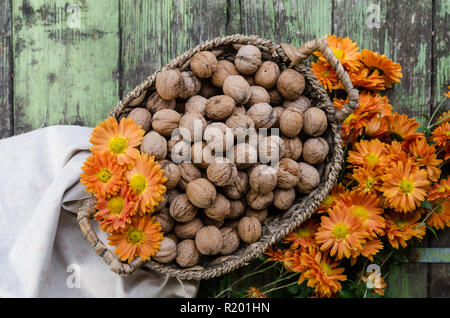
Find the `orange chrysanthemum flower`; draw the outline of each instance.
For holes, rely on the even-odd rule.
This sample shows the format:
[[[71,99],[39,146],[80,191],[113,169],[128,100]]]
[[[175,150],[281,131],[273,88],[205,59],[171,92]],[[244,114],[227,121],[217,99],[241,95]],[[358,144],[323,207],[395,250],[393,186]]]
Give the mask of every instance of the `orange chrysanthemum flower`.
[[[295,255],[299,253],[299,251],[298,250],[286,249],[284,250],[283,251],[283,256],[281,260],[281,262],[288,271],[294,271],[295,261]]]
[[[445,94],[443,95],[445,96],[449,98],[450,98],[450,86],[446,87],[448,88],[448,92]]]
[[[441,179],[439,183],[434,183],[432,187],[429,191],[429,193],[427,199],[430,201],[439,200],[447,198],[450,194],[450,176],[446,179]]]
[[[285,236],[283,240],[284,243],[291,243],[290,248],[295,249],[299,248],[303,251],[312,248],[316,248],[317,244],[314,236],[316,232],[319,225],[314,219],[309,219],[308,221],[303,223],[294,231]]]
[[[361,168],[363,167],[353,170],[352,178],[358,183],[353,189],[360,192],[367,193],[376,194],[378,189],[381,185],[381,176],[376,170],[369,168]]]
[[[324,213],[330,210],[335,204],[340,197],[345,195],[349,192],[348,191],[342,184],[335,184],[330,192],[325,198],[322,203],[319,207],[315,212],[316,213]]]
[[[354,42],[349,38],[336,37],[336,35],[328,35],[327,40],[329,46],[332,50],[337,59],[341,62],[345,69],[351,72],[357,71],[361,65],[360,59],[361,55],[358,47],[356,42]],[[320,52],[314,52],[315,55],[319,57],[319,61],[326,62],[326,60]]]
[[[98,198],[98,202],[96,206],[98,212],[94,215],[94,219],[101,221],[100,226],[100,230],[110,233],[126,226],[126,224],[131,224],[131,216],[135,215],[136,211],[136,196],[133,191],[130,190],[126,184],[123,184],[118,194],[108,199],[101,197]]]
[[[282,262],[282,261],[284,257],[283,252],[281,249],[276,249],[273,245],[271,246],[263,253],[269,256],[268,260],[271,261],[275,261]]]
[[[87,158],[82,168],[83,172],[80,176],[81,178],[80,183],[86,186],[86,192],[93,193],[98,197],[108,197],[117,193],[123,180],[123,169],[119,165],[113,155],[108,152],[102,153],[95,153]]]
[[[432,133],[432,140],[441,148],[445,148],[449,142],[450,138],[450,123],[448,122],[444,122],[435,129]]]
[[[131,118],[122,118],[119,125],[114,117],[109,117],[104,122],[100,122],[92,132],[90,142],[94,145],[89,149],[94,153],[108,151],[116,156],[120,165],[127,164],[132,164],[139,154],[139,150],[135,148],[141,144],[145,131],[138,126],[136,124]]]
[[[319,245],[320,243],[320,250],[330,250],[330,256],[337,255],[338,260],[344,258],[342,257],[350,258],[352,251],[360,249],[368,236],[369,236],[359,217],[353,214],[349,208],[336,205],[329,213],[329,217],[325,216],[321,216],[321,224],[316,234],[316,240]]]
[[[332,262],[327,253],[323,253],[315,250],[310,250],[309,253],[302,253],[301,258],[302,264],[306,270],[301,275],[298,282],[299,285],[308,279],[307,286],[314,288],[315,292],[318,297],[330,297],[338,292],[342,289],[341,281],[345,281],[347,278],[345,274],[343,276],[344,268],[338,266],[341,265],[337,262]]]
[[[427,220],[426,222],[428,225],[437,229],[443,229],[450,226],[450,197],[449,197],[441,202],[433,202],[433,211],[430,216]]]
[[[443,112],[441,116],[440,115],[436,121],[437,123],[446,122],[450,122],[450,112]]]
[[[364,135],[370,138],[376,138],[380,139],[384,138],[388,131],[388,128],[386,122],[381,118],[376,117],[367,122],[366,126],[364,128]]]
[[[384,116],[383,118],[386,122],[388,129],[388,133],[391,141],[397,141],[401,142],[405,146],[403,150],[407,150],[407,146],[413,141],[418,138],[422,138],[424,137],[423,133],[416,131],[420,125],[415,118],[410,118],[405,114],[401,114],[395,113],[390,116]]]
[[[393,208],[397,211],[407,212],[415,210],[426,197],[426,190],[431,184],[427,177],[426,171],[413,166],[413,161],[409,158],[406,162],[400,161],[391,163],[391,166],[382,177],[383,183],[382,187],[380,189],[386,199],[385,202],[387,206]]]
[[[159,222],[155,221],[154,217],[141,217],[139,218],[134,218],[130,224],[108,237],[109,242],[108,244],[112,246],[116,246],[115,252],[121,260],[130,262],[137,257],[140,257],[142,261],[147,261],[159,251],[160,246],[163,236]]]
[[[140,215],[150,212],[150,213],[154,211],[154,207],[157,206],[159,201],[163,200],[163,195],[167,188],[162,184],[168,180],[164,175],[164,171],[158,163],[154,161],[154,157],[150,157],[146,154],[140,154],[136,159],[136,165],[131,170],[126,173],[126,178],[130,188],[138,195],[137,203],[138,211]]]
[[[266,295],[259,290],[259,289],[255,287],[251,287],[246,291],[247,294],[247,298],[268,298],[267,295]]]
[[[362,140],[359,142],[354,144],[354,150],[348,152],[349,154],[347,161],[351,164],[352,167],[365,167],[373,169],[381,165],[384,159],[387,154],[386,145],[377,139],[369,140]]]
[[[384,82],[383,78],[377,70],[375,70],[372,72],[367,68],[362,68],[355,72],[349,74],[353,85],[359,87],[374,91],[383,90],[385,89]]]
[[[428,179],[432,181],[438,181],[441,171],[438,167],[439,167],[443,160],[437,159],[436,150],[434,146],[430,146],[427,142],[425,138],[419,138],[410,144],[409,148],[410,152],[414,157],[416,161],[421,167],[425,167],[428,175]]]
[[[361,249],[352,253],[351,263],[352,267],[356,262],[358,256],[361,255],[366,258],[373,262],[373,256],[377,254],[379,251],[383,249],[383,245],[381,241],[378,239],[375,239],[367,241],[363,244]]]
[[[400,82],[400,78],[402,78],[401,67],[399,63],[395,63],[384,55],[380,55],[376,52],[365,49],[361,53],[361,60],[364,65],[369,69],[373,71],[378,71],[383,78],[387,88],[391,88],[394,82]]]
[[[366,285],[367,289],[373,289],[372,291],[372,295],[379,294],[377,295],[384,296],[385,292],[384,288],[385,289],[387,285],[383,277],[382,277],[380,272],[372,271],[374,272],[370,272],[363,275],[362,280]]]
[[[338,89],[342,87],[337,77],[337,75],[335,71],[331,65],[327,62],[323,62],[319,61],[318,63],[317,63],[312,62],[311,64],[312,68],[311,66],[312,71],[322,85],[331,92],[334,89]]]
[[[406,213],[408,214],[400,213],[390,212],[384,214],[386,222],[386,235],[391,246],[398,249],[400,244],[403,248],[407,246],[406,242],[414,237],[421,240],[425,234],[426,226],[418,221],[422,215],[419,213]]]

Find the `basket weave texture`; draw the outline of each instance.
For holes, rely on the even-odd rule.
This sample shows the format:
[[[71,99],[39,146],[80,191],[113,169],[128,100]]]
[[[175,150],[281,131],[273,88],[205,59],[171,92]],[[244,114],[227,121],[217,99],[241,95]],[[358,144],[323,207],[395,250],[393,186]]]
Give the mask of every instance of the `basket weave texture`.
[[[111,270],[120,275],[128,275],[140,268],[166,274],[182,279],[193,279],[197,280],[213,278],[230,272],[247,264],[261,255],[267,248],[280,240],[303,222],[308,219],[325,198],[337,180],[344,160],[340,127],[340,123],[357,108],[359,95],[357,90],[353,88],[350,78],[327,44],[326,39],[322,38],[308,42],[298,49],[288,44],[278,44],[270,40],[266,40],[256,36],[248,36],[237,34],[209,40],[182,54],[161,69],[178,69],[182,71],[188,69],[190,60],[196,52],[207,50],[215,53],[218,59],[232,59],[235,51],[233,46],[250,44],[258,47],[263,53],[263,58],[275,61],[283,68],[290,67],[298,71],[304,75],[306,82],[305,94],[312,100],[312,104],[326,112],[328,118],[329,126],[325,136],[330,146],[330,152],[326,161],[319,169],[321,181],[318,187],[308,195],[298,199],[288,211],[277,215],[263,224],[262,235],[259,241],[249,245],[241,245],[240,249],[232,255],[220,258],[205,264],[189,268],[182,268],[174,264],[163,264],[153,261],[144,262],[137,258],[129,263],[123,263],[115,255],[98,237],[90,222],[95,212],[96,199],[92,197],[85,201],[79,211],[77,219],[84,237],[88,240],[96,254],[102,257]],[[333,66],[349,97],[349,102],[339,111],[335,110],[328,94],[312,72],[309,64],[305,60],[315,51],[320,51],[328,62]],[[158,71],[151,75],[130,92],[110,111],[109,115],[118,119],[125,116],[135,107],[142,104],[145,100],[155,89],[155,82]]]

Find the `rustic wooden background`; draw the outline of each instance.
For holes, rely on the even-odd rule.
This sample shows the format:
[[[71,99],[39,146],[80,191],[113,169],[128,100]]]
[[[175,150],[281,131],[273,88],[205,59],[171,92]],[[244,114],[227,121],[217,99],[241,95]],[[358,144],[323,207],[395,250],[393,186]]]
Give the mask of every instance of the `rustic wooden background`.
[[[388,95],[396,111],[407,113],[422,122],[425,115],[430,115],[441,101],[450,81],[449,33],[450,0],[275,0],[126,0],[0,0],[0,138],[55,124],[71,124],[95,126],[117,102],[120,98],[146,77],[179,54],[205,40],[218,36],[237,33],[258,35],[278,41],[299,45],[308,40],[328,34],[348,36],[362,48],[375,50],[402,64],[404,78]],[[441,255],[440,259],[421,257],[419,262],[400,264],[390,275],[389,284],[391,296],[416,297],[450,297],[450,269],[448,249],[441,249],[450,246],[450,236],[448,231],[440,234],[438,240],[431,237],[423,243],[424,251],[432,251]],[[377,27],[375,18],[378,10],[380,19]],[[443,107],[449,109],[448,101]]]

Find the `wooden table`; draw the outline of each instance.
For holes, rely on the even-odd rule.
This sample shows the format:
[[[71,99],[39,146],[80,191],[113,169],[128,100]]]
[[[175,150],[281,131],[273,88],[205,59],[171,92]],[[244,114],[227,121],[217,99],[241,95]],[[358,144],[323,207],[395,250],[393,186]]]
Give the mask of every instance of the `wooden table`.
[[[100,121],[122,96],[154,71],[179,54],[204,40],[227,34],[255,34],[278,41],[299,45],[308,40],[328,34],[348,36],[362,48],[372,49],[386,55],[402,65],[404,78],[401,83],[387,93],[396,111],[408,114],[423,122],[443,99],[450,81],[449,33],[450,0],[370,0],[275,0],[126,0],[0,0],[0,137],[6,137],[48,125],[71,124],[94,126]],[[390,288],[392,296],[436,297],[441,296],[450,297],[450,268],[448,264],[407,263],[399,266],[391,273]],[[422,247],[450,247],[450,236],[448,232],[440,234],[439,240],[430,237]],[[444,107],[449,108],[448,101]]]

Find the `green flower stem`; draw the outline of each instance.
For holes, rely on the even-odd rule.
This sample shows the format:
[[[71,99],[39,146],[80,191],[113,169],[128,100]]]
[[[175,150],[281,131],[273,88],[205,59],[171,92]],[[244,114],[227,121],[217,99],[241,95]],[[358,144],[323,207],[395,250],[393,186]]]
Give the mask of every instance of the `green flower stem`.
[[[270,286],[278,283],[285,280],[293,278],[295,276],[299,275],[299,273],[295,273],[286,277],[282,277],[284,276],[282,275],[277,279],[273,282],[269,283],[264,286],[260,288],[261,290]]]
[[[297,283],[299,282],[295,281],[291,283],[289,283],[289,284],[278,287],[273,288],[266,291],[262,291],[262,293],[267,294],[274,291],[286,288],[296,284],[299,284]]]

